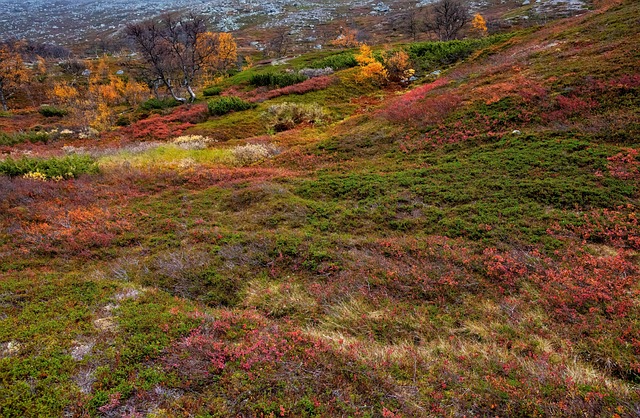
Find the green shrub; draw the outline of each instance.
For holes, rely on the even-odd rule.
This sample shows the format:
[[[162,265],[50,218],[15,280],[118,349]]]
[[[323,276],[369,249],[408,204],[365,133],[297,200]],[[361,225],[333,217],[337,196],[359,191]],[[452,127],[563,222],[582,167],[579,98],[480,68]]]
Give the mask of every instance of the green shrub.
[[[93,174],[98,172],[98,168],[94,159],[89,156],[83,155],[70,155],[66,157],[45,159],[24,157],[20,159],[16,159],[8,158],[0,163],[0,175],[4,175],[12,177],[29,175],[33,173],[40,173],[39,178],[45,179],[62,178],[66,179],[73,178],[85,173]]]
[[[140,104],[140,109],[148,111],[155,110],[161,110],[173,107],[179,106],[180,102],[172,98],[166,98],[160,99],[156,98],[152,98]]]
[[[0,132],[0,145],[9,146],[21,143],[28,141],[34,143],[41,142],[46,143],[50,139],[50,135],[46,132],[42,131],[29,131],[25,132],[7,133]]]
[[[232,111],[241,111],[245,110],[250,109],[256,106],[255,104],[245,101],[237,97],[233,96],[226,96],[213,99],[208,102],[208,108],[211,115],[217,116],[226,114]]]
[[[281,88],[300,83],[306,80],[306,76],[296,73],[267,73],[263,74],[255,74],[251,77],[250,82],[251,85],[259,87],[263,86],[272,87],[277,87]]]
[[[316,124],[321,122],[326,118],[326,114],[323,108],[316,103],[308,104],[302,104],[287,102],[270,106],[266,115],[268,125],[277,132],[288,130],[294,128],[297,124],[306,123]]]
[[[449,65],[466,58],[477,50],[507,39],[512,35],[497,35],[479,39],[454,40],[442,42],[438,41],[434,41],[415,43],[408,46],[407,51],[414,64],[417,69],[428,71],[444,66]]]
[[[353,53],[351,52],[343,52],[338,54],[329,56],[323,59],[315,61],[309,66],[312,68],[325,68],[329,67],[335,70],[350,68],[357,66],[358,64]]]
[[[221,87],[217,87],[214,86],[206,88],[203,91],[203,95],[206,97],[217,96],[221,93],[223,89]]]
[[[67,110],[60,108],[52,106],[42,106],[39,110],[40,114],[46,117],[61,117],[67,115]]]

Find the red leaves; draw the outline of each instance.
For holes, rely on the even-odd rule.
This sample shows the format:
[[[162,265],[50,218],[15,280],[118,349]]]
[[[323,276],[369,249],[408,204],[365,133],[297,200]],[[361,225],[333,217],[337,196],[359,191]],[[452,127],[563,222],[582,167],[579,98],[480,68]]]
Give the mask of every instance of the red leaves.
[[[636,149],[629,148],[613,156],[608,158],[609,163],[608,166],[609,172],[613,177],[624,180],[640,180],[640,160],[639,151]]]
[[[556,110],[549,111],[543,115],[546,122],[563,122],[572,117],[582,117],[593,112],[599,105],[597,101],[589,97],[567,96],[560,95],[556,97]]]
[[[225,96],[236,96],[254,103],[263,101],[286,95],[295,94],[303,94],[316,91],[324,90],[336,82],[337,78],[333,76],[321,76],[308,79],[300,83],[281,88],[270,90],[266,90],[261,88],[247,92],[240,91],[236,88],[230,88],[221,94]]]
[[[286,358],[293,356],[304,361],[311,361],[317,354],[327,350],[324,344],[307,336],[297,330],[284,330],[275,325],[268,324],[262,317],[251,311],[239,313],[228,311],[221,311],[219,319],[212,322],[205,319],[201,325],[169,349],[164,358],[165,367],[176,371],[185,381],[189,385],[205,383],[212,376],[221,374],[228,368],[233,372],[239,369],[248,374],[265,372],[271,368],[276,368]]]
[[[250,98],[249,101],[254,102],[261,102],[265,100],[271,99],[285,95],[296,94],[304,94],[310,92],[323,90],[327,88],[336,81],[336,77],[326,76],[321,76],[319,77],[311,78],[300,83],[278,89],[268,91]]]
[[[502,288],[514,289],[517,283],[524,277],[527,272],[527,268],[525,264],[520,262],[510,253],[500,253],[494,248],[486,248],[483,253],[484,259],[484,264],[487,270],[487,276],[495,281]]]
[[[137,139],[145,139],[164,140],[181,135],[185,130],[191,127],[195,124],[205,121],[207,118],[207,109],[205,105],[196,105],[192,106],[182,106],[173,111],[171,114],[165,116],[153,115],[146,119],[141,120],[130,126],[122,129],[121,132],[126,135],[128,134]]]
[[[628,258],[626,253],[621,252],[613,256],[599,257],[569,249],[558,264],[550,265],[545,271],[534,274],[532,278],[541,288],[541,302],[550,309],[553,314],[561,320],[583,322],[593,315],[602,315],[606,317],[617,317],[622,318],[627,316],[639,293],[637,286],[638,268]]]
[[[448,80],[443,78],[432,83],[421,86],[407,93],[390,103],[384,111],[383,116],[394,123],[405,123],[416,126],[422,126],[439,122],[453,109],[461,103],[462,99],[458,94],[447,92],[433,96],[427,96],[431,91],[447,84]]]

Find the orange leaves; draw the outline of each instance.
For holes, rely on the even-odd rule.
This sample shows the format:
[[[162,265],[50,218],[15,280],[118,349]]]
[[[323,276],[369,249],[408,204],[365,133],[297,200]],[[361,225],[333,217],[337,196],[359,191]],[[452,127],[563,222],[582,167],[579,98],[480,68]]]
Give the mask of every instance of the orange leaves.
[[[356,29],[341,28],[340,34],[338,36],[332,43],[334,46],[342,48],[352,48],[360,46],[361,44],[357,39],[357,35],[358,33]]]
[[[361,44],[359,53],[355,55],[355,59],[359,66],[359,71],[356,76],[357,82],[368,82],[376,84],[384,84],[389,81],[394,82],[407,82],[415,72],[411,67],[410,59],[408,54],[402,50],[393,52],[383,51],[378,58],[374,57],[372,50],[367,44]]]
[[[355,58],[358,63],[360,68],[356,78],[358,82],[363,82],[384,83],[388,77],[388,73],[383,64],[374,58],[371,48],[368,45],[364,44],[360,47],[359,53],[355,55]]]
[[[202,70],[206,73],[220,73],[225,72],[233,67],[237,60],[237,46],[231,34],[222,32],[223,33],[206,32],[199,35],[196,44],[196,51],[202,58],[203,66]]]
[[[106,56],[92,65],[88,86],[80,91],[75,85],[66,83],[55,83],[51,94],[56,102],[69,108],[70,112],[76,123],[87,125],[100,131],[108,130],[114,125],[116,117],[116,111],[115,107],[125,105],[136,106],[149,97],[149,90],[146,85],[137,82],[131,79],[127,81],[118,75],[111,74]]]
[[[59,103],[63,105],[70,105],[74,100],[78,98],[79,94],[78,90],[74,87],[65,83],[55,83],[52,92],[55,100]]]
[[[5,112],[8,109],[7,100],[11,98],[24,82],[25,84],[29,79],[29,71],[25,66],[19,51],[21,45],[17,43],[13,44],[3,43],[0,46],[0,104]]]
[[[486,22],[483,16],[478,13],[476,14],[475,14],[473,19],[471,23],[472,28],[472,32],[480,36],[486,36],[487,34],[487,29]]]
[[[404,82],[409,80],[409,78],[416,72],[411,68],[411,64],[409,56],[405,51],[397,51],[385,57],[385,66],[387,70],[390,81],[397,82]]]
[[[139,83],[135,81],[130,79],[126,84],[122,92],[122,96],[126,103],[131,106],[136,106],[148,99],[149,95],[149,88],[145,84]]]
[[[22,238],[32,251],[59,254],[81,253],[90,251],[92,248],[108,246],[118,234],[130,229],[131,225],[127,220],[121,219],[114,213],[108,209],[93,205],[67,209],[59,205],[55,205],[43,211],[38,217],[31,219],[24,219],[20,221]]]

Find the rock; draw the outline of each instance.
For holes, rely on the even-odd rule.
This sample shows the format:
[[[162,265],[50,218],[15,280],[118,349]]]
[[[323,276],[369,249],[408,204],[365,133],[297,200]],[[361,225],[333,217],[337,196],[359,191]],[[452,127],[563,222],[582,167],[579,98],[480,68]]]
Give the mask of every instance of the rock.
[[[2,345],[4,345],[4,347],[1,351],[2,357],[8,357],[13,356],[19,353],[21,348],[22,348],[22,344],[14,340]]]
[[[387,13],[390,11],[390,7],[384,3],[383,2],[379,2],[378,4],[373,7],[373,12],[376,13]]]
[[[103,332],[108,332],[115,331],[117,328],[117,324],[114,317],[106,317],[104,318],[98,319],[94,321],[94,326],[98,329]]]
[[[81,344],[74,347],[71,351],[71,357],[76,361],[80,361],[89,354],[94,346],[94,342],[90,342],[86,344]]]

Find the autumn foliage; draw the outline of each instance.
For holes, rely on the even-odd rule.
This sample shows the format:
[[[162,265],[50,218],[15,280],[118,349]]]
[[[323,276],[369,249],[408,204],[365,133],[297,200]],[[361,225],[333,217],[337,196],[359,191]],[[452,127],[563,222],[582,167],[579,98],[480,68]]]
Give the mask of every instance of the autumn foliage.
[[[0,105],[4,111],[8,111],[8,100],[14,96],[23,84],[29,80],[29,72],[25,66],[20,51],[21,45],[18,43],[11,44],[7,42],[0,44]]]

